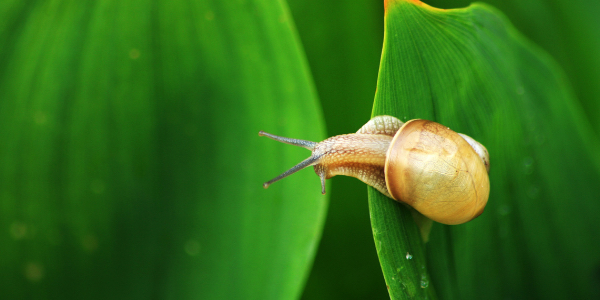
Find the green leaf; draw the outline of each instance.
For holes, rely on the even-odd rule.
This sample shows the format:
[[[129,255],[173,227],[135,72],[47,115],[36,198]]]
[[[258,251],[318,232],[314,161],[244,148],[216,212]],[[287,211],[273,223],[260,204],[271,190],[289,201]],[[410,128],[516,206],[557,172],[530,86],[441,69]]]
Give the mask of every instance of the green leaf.
[[[299,297],[318,242],[327,202],[320,194],[319,178],[308,169],[264,191],[261,184],[307,157],[310,153],[257,136],[259,130],[305,139],[323,140],[324,126],[312,82],[290,16],[281,1],[155,1],[134,0],[128,1],[9,1],[0,3],[0,148],[0,274],[0,299],[294,299]]]
[[[600,76],[600,55],[596,55],[597,50],[600,46],[600,19],[596,16],[600,9],[600,2],[595,0],[535,0],[529,1],[507,0],[484,0],[488,3],[496,7],[506,14],[518,29],[526,36],[540,46],[556,59],[568,76],[576,94],[597,135],[600,135],[600,87],[597,83]],[[428,0],[428,4],[441,8],[462,7],[467,5],[472,1],[466,0]]]
[[[600,182],[600,162],[596,150],[600,145],[587,122],[563,73],[547,54],[522,37],[498,10],[483,4],[475,4],[465,9],[441,10],[430,7],[418,1],[391,0],[387,2],[384,45],[373,115],[390,114],[405,120],[416,118],[431,119],[475,138],[488,148],[491,158],[490,182],[491,193],[485,212],[478,218],[466,224],[454,226],[434,224],[429,241],[424,247],[418,236],[418,229],[411,221],[409,209],[370,189],[369,200],[374,234],[379,256],[392,299],[433,297],[432,288],[444,299],[568,298],[589,299],[599,294],[597,271],[600,264],[600,228],[596,223],[600,212],[599,191],[595,183]],[[422,280],[429,280],[428,287],[415,291],[409,287],[418,286]],[[406,259],[406,252],[412,255],[413,259]],[[420,269],[425,263],[427,272]]]

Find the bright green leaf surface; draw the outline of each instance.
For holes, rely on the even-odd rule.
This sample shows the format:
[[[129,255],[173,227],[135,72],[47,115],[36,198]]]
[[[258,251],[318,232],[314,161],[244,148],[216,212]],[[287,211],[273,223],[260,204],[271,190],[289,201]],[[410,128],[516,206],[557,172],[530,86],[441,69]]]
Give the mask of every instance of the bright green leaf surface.
[[[560,64],[568,76],[576,94],[596,132],[600,137],[600,87],[598,83],[600,76],[600,57],[597,53],[600,48],[600,19],[597,15],[600,11],[600,1],[594,0],[483,0],[496,7],[506,14],[520,31],[553,56]],[[427,3],[433,6],[444,8],[466,7],[472,0],[428,0]]]
[[[128,1],[5,1],[0,4],[0,160],[0,299],[295,299],[299,296],[318,241],[326,205],[325,198],[320,195],[319,179],[308,169],[263,191],[261,184],[308,156],[309,152],[256,136],[259,130],[311,140],[324,139],[324,129],[315,92],[288,13],[280,1]]]
[[[454,226],[434,225],[426,250],[418,238],[417,227],[409,221],[408,209],[372,190],[369,195],[374,237],[386,281],[393,299],[433,297],[434,291],[443,299],[505,299],[509,298],[572,299],[589,299],[599,295],[600,233],[597,218],[600,214],[600,191],[596,185],[600,180],[600,164],[597,150],[600,144],[592,132],[565,78],[549,56],[524,39],[498,11],[485,5],[475,4],[465,9],[440,10],[429,7],[417,1],[398,0],[388,2],[385,25],[385,38],[373,115],[390,114],[405,120],[416,118],[432,119],[473,137],[488,147],[491,157],[491,195],[485,213],[470,223]],[[413,259],[407,259],[406,253],[410,253]],[[426,287],[419,287],[424,280]]]

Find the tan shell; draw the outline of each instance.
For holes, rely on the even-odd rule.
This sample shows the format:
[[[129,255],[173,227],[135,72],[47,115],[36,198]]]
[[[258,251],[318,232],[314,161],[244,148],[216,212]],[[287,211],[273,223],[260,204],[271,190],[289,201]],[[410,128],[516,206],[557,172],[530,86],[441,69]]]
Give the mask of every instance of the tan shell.
[[[449,225],[465,223],[480,215],[483,211],[488,199],[490,187],[487,171],[479,156],[464,138],[455,132],[438,123],[424,120],[412,120],[404,124],[394,137],[388,150],[385,165],[385,179],[388,190],[394,199],[408,204],[424,215],[435,221]]]

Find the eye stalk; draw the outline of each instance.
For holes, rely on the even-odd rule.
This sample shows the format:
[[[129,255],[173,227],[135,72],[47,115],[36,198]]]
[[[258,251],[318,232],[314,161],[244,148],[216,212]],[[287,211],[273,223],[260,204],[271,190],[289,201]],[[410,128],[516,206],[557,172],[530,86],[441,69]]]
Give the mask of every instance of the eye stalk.
[[[304,168],[318,164],[319,157],[314,155],[314,152],[311,156],[285,172],[274,178],[264,183],[263,186],[266,189],[273,183],[282,179]],[[305,140],[283,137],[260,131],[258,136],[265,136],[277,141],[288,144],[302,147],[312,151],[314,150],[317,143],[315,142]],[[325,194],[325,179],[323,175],[319,175],[321,178],[322,194]]]

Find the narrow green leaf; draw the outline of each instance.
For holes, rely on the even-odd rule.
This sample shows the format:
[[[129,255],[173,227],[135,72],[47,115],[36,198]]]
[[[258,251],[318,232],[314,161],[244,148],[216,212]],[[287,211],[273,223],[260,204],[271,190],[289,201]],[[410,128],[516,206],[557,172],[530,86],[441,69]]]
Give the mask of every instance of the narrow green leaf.
[[[258,137],[258,131],[318,141],[324,138],[324,127],[316,95],[290,16],[281,1],[269,0],[234,1],[54,1],[9,1],[0,3],[0,113],[0,232],[0,299],[296,299],[300,294],[318,242],[326,206],[326,198],[320,195],[319,178],[308,169],[264,191],[261,184],[307,157],[310,152]]]
[[[430,7],[418,1],[390,0],[387,4],[384,45],[373,115],[390,114],[405,120],[416,118],[431,119],[474,137],[488,148],[491,156],[491,194],[485,212],[472,222],[456,226],[434,225],[426,251],[418,238],[417,227],[411,224],[408,209],[370,189],[370,206],[374,235],[384,273],[392,299],[432,297],[432,292],[422,291],[413,294],[405,286],[418,286],[423,277],[431,280],[424,290],[433,289],[444,299],[491,299],[524,298],[563,299],[568,298],[589,299],[598,293],[597,269],[600,264],[600,230],[595,221],[600,213],[600,190],[595,186],[600,180],[600,161],[595,151],[600,145],[576,101],[567,80],[549,56],[523,38],[498,11],[486,5],[476,4],[464,9],[441,10]],[[427,274],[419,269],[422,262],[414,258],[427,257]],[[406,252],[412,253],[413,260],[406,260]]]

